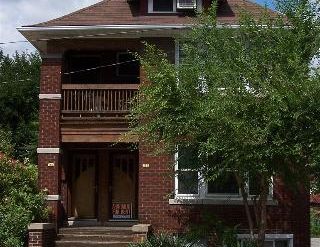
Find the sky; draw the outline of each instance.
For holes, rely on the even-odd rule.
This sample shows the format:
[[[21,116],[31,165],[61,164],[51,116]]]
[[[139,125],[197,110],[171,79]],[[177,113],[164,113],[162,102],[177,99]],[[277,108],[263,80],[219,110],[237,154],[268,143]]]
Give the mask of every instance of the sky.
[[[3,42],[26,40],[16,29],[17,27],[34,24],[56,18],[74,11],[101,1],[102,0],[0,0],[0,43]],[[13,44],[0,45],[5,54],[13,54],[16,50],[20,52],[25,51],[31,52],[35,51],[32,45],[25,43],[19,43]],[[271,4],[271,0],[255,0],[262,5]]]

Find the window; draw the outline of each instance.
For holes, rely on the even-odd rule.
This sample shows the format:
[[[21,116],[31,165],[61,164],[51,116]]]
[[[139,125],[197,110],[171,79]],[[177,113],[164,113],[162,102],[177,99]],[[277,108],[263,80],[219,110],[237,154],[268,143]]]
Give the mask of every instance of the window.
[[[213,181],[206,182],[200,172],[194,169],[194,164],[196,164],[200,161],[197,155],[197,150],[194,148],[179,148],[179,151],[176,155],[176,163],[175,192],[176,198],[182,198],[186,197],[189,198],[208,199],[216,197],[238,198],[241,199],[241,193],[239,188],[235,177],[233,173],[229,172],[224,173]],[[259,188],[259,178],[255,176],[248,176],[248,179],[246,183],[246,189],[249,193],[249,197],[258,194]],[[272,192],[273,188],[271,183],[269,191],[269,197],[272,196]]]
[[[183,47],[180,42],[176,42],[175,45],[175,63],[177,66],[182,65],[186,65],[185,61],[186,57],[186,55],[184,51],[183,52]],[[201,73],[198,78],[198,84],[197,88],[200,94],[204,94],[203,95],[208,93],[209,89],[205,76]]]
[[[148,0],[148,13],[176,13],[177,11],[177,6],[178,4],[179,10],[183,10],[194,9],[196,6],[197,11],[201,11],[202,9],[202,0],[195,0],[194,2],[189,0],[188,1],[184,0],[181,0],[177,3],[177,0]]]
[[[239,188],[235,177],[232,173],[228,173],[221,176],[217,178],[217,179],[213,181],[209,181],[207,184],[207,193],[210,194],[224,194],[235,195],[239,195]]]
[[[199,193],[199,175],[198,171],[194,171],[192,168],[192,164],[197,158],[195,149],[192,150],[188,149],[183,149],[181,148],[179,152],[179,157],[177,156],[178,160],[177,165],[178,172],[176,177],[177,189],[177,194],[182,195],[198,195]]]
[[[156,12],[172,12],[174,7],[173,6],[173,2],[175,1],[171,0],[153,0],[153,11]]]
[[[148,12],[151,13],[157,13],[176,12],[176,0],[149,0],[148,3]]]
[[[265,237],[265,247],[293,247],[293,234],[266,234]],[[248,238],[248,235],[246,234],[238,234],[238,239],[240,239],[241,247],[245,245],[244,244]]]

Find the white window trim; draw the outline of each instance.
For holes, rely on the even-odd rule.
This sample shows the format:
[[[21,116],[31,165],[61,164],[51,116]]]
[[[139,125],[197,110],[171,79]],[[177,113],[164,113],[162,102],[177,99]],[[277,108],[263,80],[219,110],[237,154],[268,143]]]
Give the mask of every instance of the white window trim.
[[[178,190],[178,185],[179,181],[178,176],[178,152],[176,152],[174,157],[175,163],[175,176],[174,187],[175,185],[174,192],[174,199],[170,199],[168,204],[215,204],[219,205],[223,204],[234,205],[239,205],[243,204],[243,199],[240,189],[238,194],[226,193],[208,193],[208,188],[207,184],[202,177],[198,171],[198,194],[180,194]],[[273,197],[273,177],[272,182],[269,187],[269,193],[267,201],[267,205],[278,205],[278,203]],[[253,204],[253,200],[254,195],[248,194],[248,203]],[[250,192],[249,191],[249,182],[246,183],[246,191]],[[190,169],[183,169],[180,171],[193,171]]]
[[[177,13],[177,0],[173,0],[173,11],[153,11],[153,0],[148,0],[148,13],[164,13],[162,14],[170,13]],[[202,0],[196,0],[197,6],[197,11],[200,12],[202,11],[203,7]]]
[[[265,240],[268,241],[283,240],[285,240],[289,241],[289,247],[293,247],[293,234],[265,234]],[[248,234],[237,234],[237,237],[239,240],[244,239],[249,239],[250,237],[250,235]],[[274,247],[275,247],[275,242],[274,245],[273,243]]]

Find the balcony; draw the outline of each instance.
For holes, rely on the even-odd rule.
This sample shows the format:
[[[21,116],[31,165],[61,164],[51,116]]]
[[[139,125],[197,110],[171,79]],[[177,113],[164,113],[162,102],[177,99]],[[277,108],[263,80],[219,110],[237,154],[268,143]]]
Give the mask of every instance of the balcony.
[[[138,92],[139,84],[118,84],[63,84],[62,89],[62,107],[61,114],[62,120],[93,120],[122,119],[129,114],[130,109]]]

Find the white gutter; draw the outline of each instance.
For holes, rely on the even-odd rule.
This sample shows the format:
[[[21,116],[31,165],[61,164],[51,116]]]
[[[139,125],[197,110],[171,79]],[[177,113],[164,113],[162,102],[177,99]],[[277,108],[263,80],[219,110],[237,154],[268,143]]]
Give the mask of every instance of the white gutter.
[[[91,30],[112,29],[142,29],[178,29],[190,27],[194,26],[192,25],[186,25],[183,24],[179,25],[100,25],[80,26],[59,26],[39,27],[28,27],[30,26],[16,28],[20,31],[54,31],[60,31],[81,30]]]
[[[20,31],[57,31],[88,30],[100,30],[107,29],[105,30],[119,29],[134,30],[138,30],[145,29],[143,30],[158,29],[180,29],[189,28],[195,26],[192,24],[181,24],[179,25],[101,25],[79,26],[60,26],[38,27],[29,26],[23,27],[18,27],[17,30]],[[216,26],[219,27],[239,28],[239,24],[223,25],[220,24]]]

